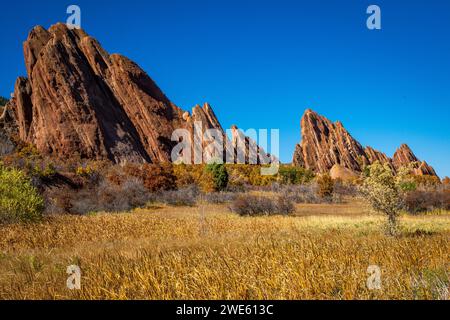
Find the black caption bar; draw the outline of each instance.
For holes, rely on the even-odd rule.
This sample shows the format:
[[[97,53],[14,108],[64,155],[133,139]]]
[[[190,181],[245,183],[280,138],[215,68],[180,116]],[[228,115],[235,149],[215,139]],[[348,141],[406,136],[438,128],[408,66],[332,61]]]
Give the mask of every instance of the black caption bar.
[[[359,319],[369,317],[379,317],[383,319],[389,311],[400,312],[405,318],[408,314],[416,317],[427,316],[432,309],[433,314],[448,312],[449,301],[50,301],[0,301],[0,311],[5,312],[11,311],[14,315],[19,316],[23,313],[31,312],[34,316],[41,315],[46,318],[64,319],[66,315],[86,317],[97,312],[105,318],[110,316],[117,317],[123,317],[127,320],[138,319],[283,319],[310,319],[309,315],[314,315],[314,317],[327,316]]]

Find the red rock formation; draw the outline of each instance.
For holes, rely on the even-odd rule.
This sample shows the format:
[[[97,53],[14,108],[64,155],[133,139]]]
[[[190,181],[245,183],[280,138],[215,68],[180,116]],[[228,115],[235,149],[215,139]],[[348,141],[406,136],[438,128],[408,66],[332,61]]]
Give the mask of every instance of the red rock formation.
[[[47,30],[38,26],[31,31],[23,47],[28,78],[19,78],[16,83],[14,96],[9,105],[21,140],[35,145],[41,153],[66,158],[76,155],[89,159],[109,159],[116,163],[129,162],[171,162],[171,152],[177,142],[172,141],[172,134],[177,129],[188,129],[194,142],[194,128],[197,123],[201,123],[201,144],[204,148],[209,145],[208,139],[203,140],[203,133],[208,129],[217,129],[226,144],[227,138],[217,118],[209,104],[194,107],[191,114],[182,110],[171,102],[148,75],[137,64],[118,54],[108,54],[95,39],[89,36],[82,30],[69,30],[65,24],[56,24]],[[215,156],[207,149],[201,161]]]
[[[355,171],[359,171],[362,163],[368,162],[363,149],[361,145],[348,133],[340,122],[333,123],[324,117],[309,109],[305,113],[301,121],[302,143],[296,147],[293,162],[294,165],[300,165],[312,170],[319,172],[328,172],[336,164]]]
[[[0,156],[8,155],[15,150],[17,144],[18,130],[17,122],[15,118],[14,114],[11,109],[11,105],[12,104],[8,103],[3,109],[0,115]]]
[[[373,147],[367,146],[364,151],[368,160],[368,164],[371,164],[377,161],[378,161],[383,164],[385,164],[385,163],[389,165],[394,172],[396,170],[395,169],[392,163],[392,159],[386,156],[386,154],[372,148]]]
[[[423,162],[418,159],[407,144],[402,144],[397,150],[394,155],[392,161],[393,165],[397,171],[399,169],[402,167],[406,167],[410,166],[414,174],[419,175],[431,175],[436,176],[435,170],[424,161]]]
[[[231,128],[231,137],[230,146],[232,147],[226,150],[234,155],[234,159],[233,163],[242,164],[265,164],[278,163],[279,160],[274,156],[267,153],[262,147],[258,145],[254,138],[245,135],[245,133],[236,126],[234,124]],[[253,135],[257,135],[256,130]]]
[[[332,168],[329,173],[332,179],[339,179],[343,181],[347,181],[351,182],[355,180],[359,177],[359,174],[352,170],[341,166],[337,164],[332,167]]]
[[[333,123],[324,117],[311,110],[306,110],[301,122],[301,128],[302,140],[301,144],[297,145],[294,153],[293,164],[305,167],[321,173],[328,172],[336,165],[355,171],[360,171],[364,165],[371,164],[376,161],[389,164],[395,173],[401,166],[413,166],[413,174],[422,175],[436,175],[434,169],[425,162],[420,162],[408,146],[402,145],[391,159],[384,154],[370,147],[363,149],[361,145],[348,133],[340,122]]]
[[[175,143],[170,140],[174,130],[180,128],[191,128],[192,124],[187,117],[182,118],[185,112],[173,104],[143,70],[129,59],[116,54],[110,55],[103,49],[97,41],[81,30],[70,30],[63,24],[57,24],[46,30],[41,27],[34,27],[24,45],[24,53],[28,78],[19,78],[16,83],[14,97],[10,104],[18,124],[20,139],[33,144],[43,153],[66,158],[78,153],[82,158],[97,159],[109,159],[118,163],[127,161],[140,162],[170,162],[171,150]],[[193,110],[192,121],[203,121],[204,128],[217,128],[222,130],[210,106],[206,105],[203,109],[198,107]]]

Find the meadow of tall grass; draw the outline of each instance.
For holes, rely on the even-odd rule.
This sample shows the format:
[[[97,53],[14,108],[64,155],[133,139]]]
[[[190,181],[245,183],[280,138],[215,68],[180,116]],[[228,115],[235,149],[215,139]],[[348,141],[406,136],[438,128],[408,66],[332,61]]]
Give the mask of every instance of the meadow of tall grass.
[[[293,216],[242,217],[230,212],[226,204],[206,204],[190,207],[153,206],[128,213],[109,214],[105,213],[82,216],[55,216],[34,224],[15,224],[0,226],[0,299],[448,299],[450,280],[450,212],[437,215],[405,216],[400,217],[401,233],[396,237],[388,237],[383,230],[385,217],[366,212],[359,202],[345,205],[326,204],[320,205],[297,205]],[[66,286],[68,265],[78,265],[82,271],[81,290],[69,290]],[[381,271],[381,290],[369,290],[366,284],[369,275],[367,271],[369,265],[378,265]]]

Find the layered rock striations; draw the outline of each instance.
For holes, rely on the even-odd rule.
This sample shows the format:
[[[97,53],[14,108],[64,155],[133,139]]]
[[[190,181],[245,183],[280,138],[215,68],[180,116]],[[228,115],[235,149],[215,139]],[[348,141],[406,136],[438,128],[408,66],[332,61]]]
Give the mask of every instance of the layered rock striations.
[[[82,30],[75,29],[69,30],[65,24],[56,24],[47,30],[38,26],[31,31],[23,46],[28,77],[17,79],[13,96],[8,106],[17,125],[20,139],[28,143],[34,144],[41,153],[66,158],[76,155],[90,159],[108,159],[116,163],[129,162],[167,162],[171,160],[171,151],[176,142],[170,141],[174,130],[183,128],[193,131],[193,123],[201,120],[204,129],[214,128],[223,131],[211,107],[207,104],[203,107],[196,106],[190,115],[172,103],[149,76],[136,64],[125,57],[115,54],[109,55],[95,39],[89,36]]]
[[[410,167],[415,175],[429,175],[436,176],[436,173],[434,169],[424,161],[420,161],[414,154],[408,145],[402,144],[396,151],[393,157],[392,162],[393,167],[397,170],[403,167]]]
[[[387,164],[395,171],[405,166],[409,166],[413,168],[413,173],[417,175],[436,175],[435,170],[425,162],[420,162],[407,145],[402,145],[397,151],[392,159],[388,157],[383,153],[370,147],[363,148],[360,143],[353,138],[340,122],[332,122],[326,118],[309,109],[303,115],[301,122],[301,128],[302,142],[296,146],[293,158],[293,164],[305,167],[319,173],[329,172],[335,165],[357,172],[361,171],[364,166],[378,161]]]

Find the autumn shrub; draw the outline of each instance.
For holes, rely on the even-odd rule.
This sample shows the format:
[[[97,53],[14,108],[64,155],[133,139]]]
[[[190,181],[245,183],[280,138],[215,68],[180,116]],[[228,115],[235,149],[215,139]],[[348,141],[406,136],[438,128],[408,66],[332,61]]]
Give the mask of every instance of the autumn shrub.
[[[94,174],[95,172],[95,170],[89,166],[84,166],[86,167],[80,166],[75,170],[75,174],[82,177],[87,177]]]
[[[37,186],[43,182],[53,178],[57,173],[57,169],[53,161],[42,156],[34,145],[23,143],[25,142],[19,142],[15,152],[2,158],[3,163],[8,167],[19,169],[32,179],[34,185]]]
[[[282,195],[277,198],[277,208],[276,212],[280,214],[285,215],[291,214],[295,211],[295,207],[293,203],[287,196],[283,195]]]
[[[417,189],[423,190],[427,190],[432,191],[430,190],[435,190],[441,185],[441,181],[440,180],[437,176],[425,175],[414,175],[412,178],[417,187]]]
[[[422,212],[431,211],[437,209],[450,210],[450,190],[444,190],[442,191],[417,191],[409,192],[404,195],[403,201],[404,209],[408,212],[414,214]]]
[[[310,182],[314,178],[314,174],[311,170],[300,167],[288,166],[280,166],[278,174],[278,181],[282,184],[305,184]]]
[[[231,192],[214,192],[210,193],[207,193],[202,196],[202,200],[206,201],[207,203],[216,204],[220,204],[233,202],[239,195],[237,193]]]
[[[145,206],[152,196],[144,186],[141,180],[132,177],[128,177],[118,185],[107,179],[102,179],[97,185],[85,186],[79,189],[75,189],[67,187],[57,188],[53,188],[46,192],[47,206],[46,212],[50,214],[60,214],[65,213],[81,215],[93,212],[124,212],[136,208]]]
[[[128,178],[120,185],[119,189],[114,186],[112,187],[108,184],[100,185],[98,193],[99,195],[100,207],[103,211],[112,212],[116,212],[127,211],[136,208],[145,206],[150,198],[149,192],[140,180],[136,178]],[[109,199],[113,200],[110,203]]]
[[[172,164],[141,164],[143,165],[127,164],[123,169],[125,173],[129,176],[137,178],[141,180],[148,191],[153,192],[164,190],[172,190],[176,189],[176,178],[174,174]]]
[[[229,175],[229,179],[230,185],[235,186],[243,186],[247,185],[254,186],[268,186],[277,181],[277,175],[261,175],[261,165],[237,164],[228,164],[227,168]]]
[[[320,198],[332,198],[334,189],[334,181],[329,174],[325,174],[318,176],[316,180],[318,187],[317,192]]]
[[[249,180],[250,180],[250,184],[254,186],[267,186],[277,181],[277,176],[275,175],[262,175],[261,172],[261,166],[257,165],[249,165],[251,168]]]
[[[165,204],[173,206],[194,206],[197,202],[198,198],[200,194],[200,191],[197,185],[193,184],[192,185],[181,188],[177,190],[170,190],[162,191],[155,193],[151,194],[151,202]]]
[[[197,174],[198,169],[198,165],[187,165],[183,163],[179,164],[174,164],[173,166],[173,170],[176,182],[177,187],[179,188],[187,186],[196,183],[198,183],[198,176],[202,174]]]
[[[240,187],[246,185],[250,185],[250,177],[251,167],[247,165],[239,164],[229,164],[228,163],[227,168],[229,175],[229,185],[231,186],[235,186]]]
[[[335,179],[333,193],[342,197],[355,197],[359,195],[359,192],[358,187],[356,184],[349,182],[345,182],[339,179],[337,179],[336,181]]]
[[[397,170],[395,178],[397,184],[401,191],[408,192],[417,190],[428,191],[437,190],[441,183],[440,179],[436,176],[426,175],[418,175],[414,173],[414,168],[418,163],[411,163],[410,165],[404,166]]]
[[[317,203],[315,204],[321,203],[325,200],[318,196],[317,189],[317,184],[308,184],[306,185],[297,185],[283,186],[280,188],[273,188],[271,189],[278,193],[284,195],[288,198],[294,203],[303,204],[307,203],[310,204]]]
[[[267,197],[252,195],[242,195],[233,201],[230,208],[233,212],[238,214],[242,216],[251,216],[274,215],[286,215],[290,214],[294,211],[294,207],[292,203],[288,198],[281,196],[273,199]]]
[[[44,208],[44,200],[37,190],[32,184],[31,180],[23,171],[13,168],[7,168],[0,164],[0,222],[27,222],[39,220],[42,216]]]

